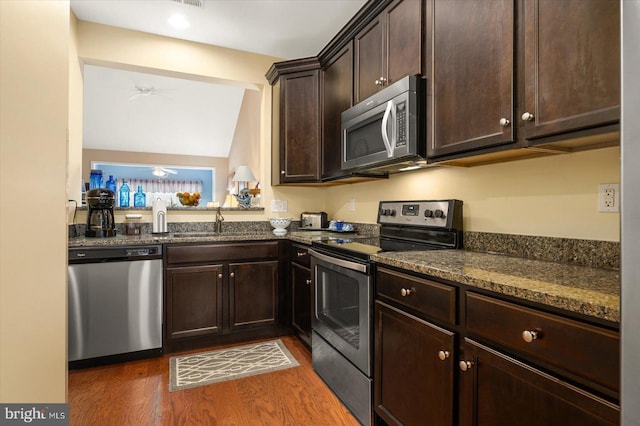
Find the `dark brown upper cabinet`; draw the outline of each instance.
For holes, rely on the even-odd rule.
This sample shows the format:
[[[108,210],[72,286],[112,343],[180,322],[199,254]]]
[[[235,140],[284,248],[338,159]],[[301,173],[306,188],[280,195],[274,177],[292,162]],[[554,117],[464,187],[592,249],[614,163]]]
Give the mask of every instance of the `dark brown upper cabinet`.
[[[535,144],[537,138],[610,124],[618,123],[620,118],[620,2],[615,0],[565,0],[561,2],[550,0],[526,0],[524,4],[524,71],[522,75],[524,89],[521,108],[515,118],[522,123],[523,137]]]
[[[320,101],[319,84],[320,66],[317,58],[309,58],[301,60],[275,63],[268,72],[267,77],[272,87],[272,185],[291,183],[318,182],[320,178]]]
[[[430,30],[426,37],[429,87],[428,122],[428,157],[433,161],[467,158],[472,165],[476,159],[492,161],[612,145],[616,143],[620,111],[620,79],[619,2],[611,0],[569,0],[560,2],[552,0],[495,0],[484,2],[469,0],[427,0],[426,21]]]
[[[423,8],[424,0],[395,0],[354,36],[354,103],[360,102],[378,91],[382,88],[408,75],[422,74]]]
[[[514,142],[515,134],[512,124],[514,108],[513,98],[514,86],[514,0],[477,1],[471,0],[433,0],[433,18],[432,30],[433,44],[429,48],[432,66],[427,79],[430,85],[428,138],[428,155],[433,157]]]
[[[341,144],[342,140],[341,129],[341,113],[352,106],[353,76],[353,53],[352,42],[350,42],[330,59],[324,67],[321,76],[322,108],[322,170],[321,174],[323,179],[330,179],[344,175],[341,169]]]

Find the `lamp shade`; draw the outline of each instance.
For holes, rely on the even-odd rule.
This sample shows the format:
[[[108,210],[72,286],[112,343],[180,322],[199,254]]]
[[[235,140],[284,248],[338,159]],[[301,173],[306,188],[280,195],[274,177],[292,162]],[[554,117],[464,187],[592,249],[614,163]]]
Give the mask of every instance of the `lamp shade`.
[[[243,166],[238,166],[234,176],[231,181],[238,182],[245,182],[256,181],[256,179],[252,171],[251,170],[248,166],[242,165]]]

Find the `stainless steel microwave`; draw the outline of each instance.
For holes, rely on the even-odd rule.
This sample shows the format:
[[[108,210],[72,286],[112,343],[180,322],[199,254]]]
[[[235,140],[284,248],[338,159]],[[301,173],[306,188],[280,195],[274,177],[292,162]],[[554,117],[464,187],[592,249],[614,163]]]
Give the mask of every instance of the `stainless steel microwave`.
[[[342,169],[353,171],[398,171],[401,167],[426,159],[426,145],[424,125],[425,87],[424,80],[417,76],[408,76],[385,88],[342,113]]]

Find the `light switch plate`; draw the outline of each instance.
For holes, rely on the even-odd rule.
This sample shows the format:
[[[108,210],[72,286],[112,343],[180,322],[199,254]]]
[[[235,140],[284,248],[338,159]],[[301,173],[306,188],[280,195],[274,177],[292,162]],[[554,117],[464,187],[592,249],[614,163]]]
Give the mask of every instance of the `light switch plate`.
[[[283,213],[288,211],[288,207],[287,202],[286,200],[272,200],[271,203],[271,211],[274,213]]]

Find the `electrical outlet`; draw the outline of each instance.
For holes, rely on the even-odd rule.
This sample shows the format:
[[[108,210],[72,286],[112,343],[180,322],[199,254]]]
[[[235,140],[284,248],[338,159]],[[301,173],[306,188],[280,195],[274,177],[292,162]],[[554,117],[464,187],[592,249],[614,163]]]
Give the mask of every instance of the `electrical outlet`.
[[[598,195],[599,212],[620,212],[619,202],[620,203],[620,184],[600,184],[599,187],[599,197]]]

